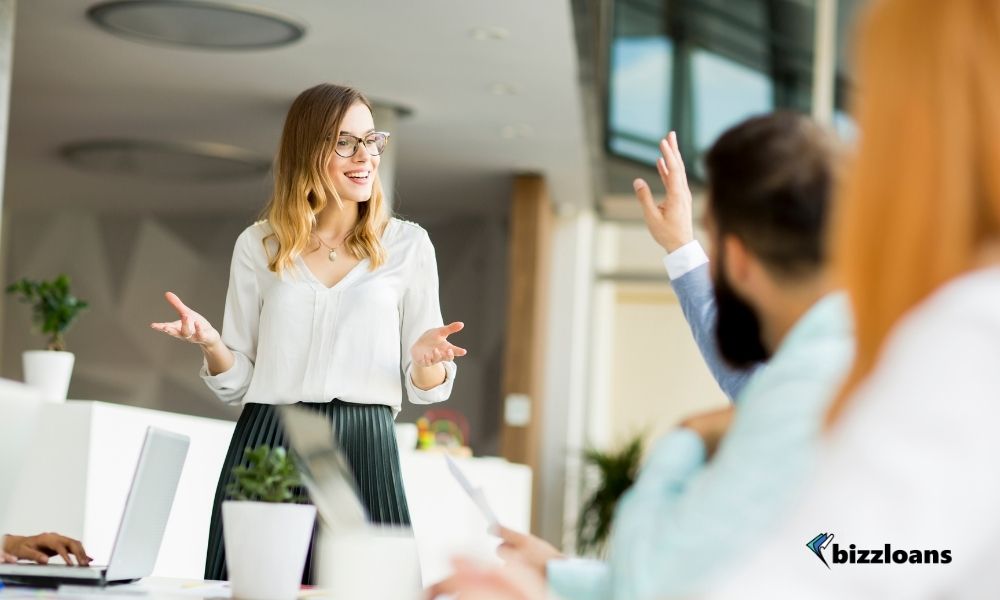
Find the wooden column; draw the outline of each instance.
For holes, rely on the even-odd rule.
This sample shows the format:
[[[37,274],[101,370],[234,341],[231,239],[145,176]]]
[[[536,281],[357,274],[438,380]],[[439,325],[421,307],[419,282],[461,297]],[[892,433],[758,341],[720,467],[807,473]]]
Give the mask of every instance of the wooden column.
[[[507,317],[503,375],[503,405],[500,441],[501,454],[508,460],[530,466],[533,472],[532,500],[532,530],[537,531],[541,466],[540,439],[545,416],[543,392],[545,363],[544,358],[551,240],[554,222],[554,216],[544,179],[536,174],[515,177],[512,195],[508,257]]]

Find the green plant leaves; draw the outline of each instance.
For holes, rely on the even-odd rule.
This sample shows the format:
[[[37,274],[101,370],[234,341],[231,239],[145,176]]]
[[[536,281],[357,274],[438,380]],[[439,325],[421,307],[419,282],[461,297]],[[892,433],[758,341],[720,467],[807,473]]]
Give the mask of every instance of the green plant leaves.
[[[301,492],[301,478],[293,459],[283,447],[276,447],[272,450],[268,445],[261,445],[252,449],[248,446],[244,451],[244,458],[250,464],[235,466],[232,470],[232,479],[226,489],[228,497],[233,500],[254,501],[282,503],[304,503],[308,500]]]
[[[33,323],[45,334],[49,336],[48,350],[65,350],[64,334],[82,311],[88,307],[88,303],[71,295],[69,278],[65,274],[61,274],[51,281],[34,281],[24,278],[6,287],[7,294],[17,294],[22,302],[32,303]]]
[[[604,452],[592,449],[585,452],[584,457],[586,463],[595,466],[600,476],[600,480],[597,487],[587,499],[582,507],[577,524],[577,551],[582,555],[603,555],[612,524],[614,513],[618,500],[634,482],[638,473],[642,452],[644,435],[637,435],[622,448],[616,451]]]

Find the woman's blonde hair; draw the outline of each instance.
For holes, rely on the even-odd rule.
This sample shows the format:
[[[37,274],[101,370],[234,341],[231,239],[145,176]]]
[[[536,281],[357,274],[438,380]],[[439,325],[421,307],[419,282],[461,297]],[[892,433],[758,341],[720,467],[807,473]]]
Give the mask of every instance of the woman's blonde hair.
[[[274,191],[261,216],[269,222],[272,232],[264,240],[269,270],[279,273],[291,265],[294,258],[306,249],[316,222],[316,215],[332,201],[343,208],[343,202],[337,193],[328,172],[328,165],[333,155],[340,124],[349,108],[359,103],[371,110],[371,104],[361,92],[353,88],[329,84],[320,84],[304,91],[294,100],[288,112],[274,166]],[[341,246],[357,258],[369,258],[372,270],[384,264],[386,253],[380,239],[390,217],[386,206],[380,181],[376,172],[370,201],[359,203],[359,220]]]
[[[874,367],[890,330],[901,317],[945,282],[973,268],[984,243],[1000,234],[1000,2],[993,0],[884,0],[873,5],[861,29],[856,116],[860,133],[859,145],[834,221],[834,266],[850,297],[857,331],[857,351],[851,374],[828,416],[831,423],[841,414],[851,394]]]

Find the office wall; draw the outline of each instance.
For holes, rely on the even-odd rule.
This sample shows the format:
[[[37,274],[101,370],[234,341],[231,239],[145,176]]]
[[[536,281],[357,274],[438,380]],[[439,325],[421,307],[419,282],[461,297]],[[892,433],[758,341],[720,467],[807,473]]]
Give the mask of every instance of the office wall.
[[[497,455],[499,448],[499,435],[501,412],[501,380],[506,312],[508,223],[505,210],[500,209],[484,215],[433,215],[411,214],[407,217],[422,224],[427,230],[435,247],[439,273],[443,322],[463,321],[466,329],[450,338],[453,343],[468,350],[468,355],[458,359],[459,370],[451,398],[440,407],[460,412],[469,421],[471,444],[477,454]],[[413,421],[431,407],[404,405],[399,421]]]
[[[162,297],[166,290],[174,291],[188,304],[215,324],[221,324],[232,247],[238,233],[251,221],[252,215],[206,215],[168,216],[63,212],[54,214],[8,213],[6,268],[8,282],[23,277],[49,279],[62,272],[70,276],[74,293],[91,304],[66,336],[68,349],[77,355],[69,398],[102,400],[155,409],[220,418],[234,418],[239,412],[220,403],[199,379],[197,372],[202,355],[196,348],[153,331],[147,326],[151,321],[173,320],[177,315]],[[29,305],[9,301],[4,314],[3,377],[21,379],[20,351],[44,347],[45,339],[32,329]]]
[[[663,266],[664,251],[653,240],[642,222],[604,222],[599,229],[598,270],[600,274],[595,306],[596,337],[593,365],[600,372],[591,401],[588,439],[592,445],[602,448],[615,447],[639,432],[647,432],[650,442],[688,415],[726,405],[725,396],[712,377],[696,346]]]
[[[4,202],[4,185],[6,181],[7,150],[8,144],[10,94],[13,69],[12,59],[13,55],[15,15],[16,0],[0,0],[0,248],[7,228],[2,218]],[[2,345],[3,325],[0,321],[0,352],[2,352]],[[2,312],[6,303],[6,298],[0,297],[0,312]],[[0,280],[4,279],[3,265],[0,263]]]
[[[647,432],[650,443],[687,416],[726,405],[727,400],[708,370],[694,342],[676,297],[668,285],[648,285],[624,284],[616,286],[614,314],[614,357],[611,376],[614,408],[610,425],[612,439],[619,443],[640,432]]]
[[[173,291],[212,322],[221,325],[233,242],[241,230],[254,220],[254,211],[245,214],[135,215],[123,214],[14,212],[8,215],[5,265],[8,282],[21,277],[50,278],[61,272],[71,276],[74,293],[92,304],[67,335],[68,347],[77,357],[69,394],[70,398],[100,400],[209,417],[235,418],[239,411],[220,403],[197,376],[201,355],[198,349],[150,330],[151,321],[173,319],[175,314],[162,297],[165,290]],[[448,408],[460,411],[469,419],[474,448],[480,453],[495,453],[499,408],[499,385],[506,277],[506,223],[501,212],[488,215],[407,217],[425,224],[437,249],[443,311],[446,320],[464,320],[467,328],[454,341],[470,349],[470,355],[461,360],[459,376]],[[46,339],[31,330],[29,306],[9,301],[2,317],[4,328],[2,377],[21,379],[21,350],[43,348]],[[400,421],[414,421],[427,407],[404,404]]]

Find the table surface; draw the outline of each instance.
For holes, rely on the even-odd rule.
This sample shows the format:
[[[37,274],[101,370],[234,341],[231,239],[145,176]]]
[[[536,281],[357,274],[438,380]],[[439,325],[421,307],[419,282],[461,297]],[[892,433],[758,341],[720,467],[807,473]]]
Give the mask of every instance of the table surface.
[[[58,589],[42,589],[14,586],[7,586],[0,590],[0,598],[33,598],[38,600],[55,599],[65,599],[84,600],[91,598],[141,597],[150,600],[187,599],[226,599],[231,597],[228,581],[209,581],[155,577],[149,577],[134,583],[99,588],[84,586],[63,586]],[[303,588],[298,596],[300,600],[320,600],[329,598],[322,589],[311,588]]]

